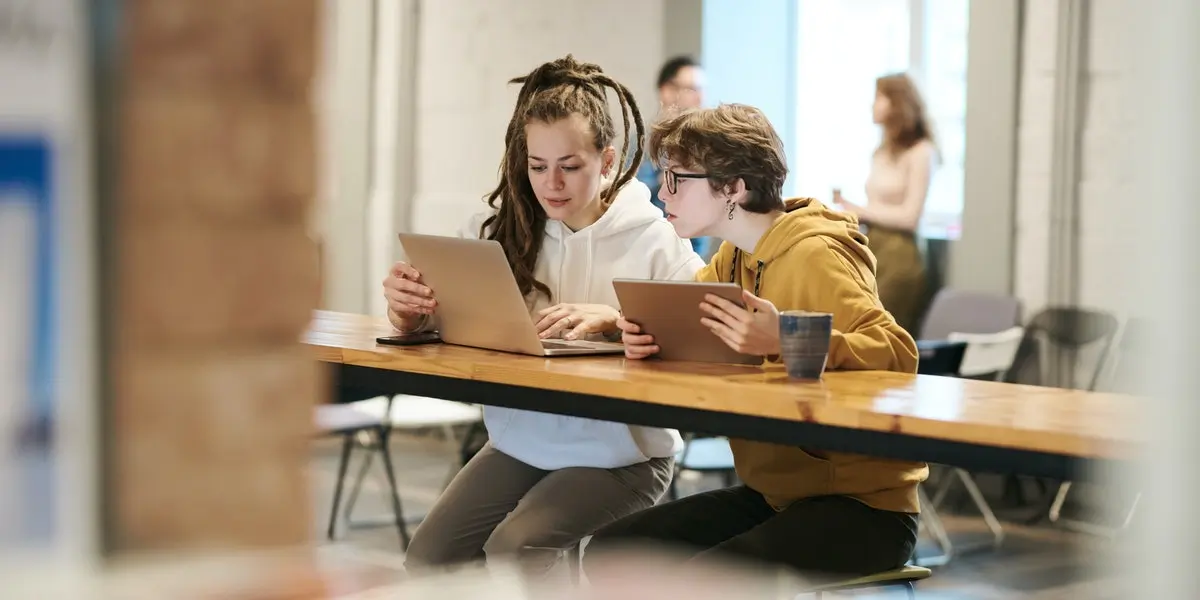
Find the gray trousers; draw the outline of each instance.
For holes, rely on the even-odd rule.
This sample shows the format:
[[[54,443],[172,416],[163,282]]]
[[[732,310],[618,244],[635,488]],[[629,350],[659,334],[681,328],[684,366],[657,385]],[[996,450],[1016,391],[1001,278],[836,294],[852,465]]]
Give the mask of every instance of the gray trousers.
[[[539,578],[553,567],[565,551],[596,530],[626,516],[655,505],[667,489],[673,473],[673,458],[660,458],[617,469],[575,467],[549,471],[538,469],[496,450],[488,442],[455,477],[413,535],[404,563],[409,574],[485,559],[516,559],[525,575]]]

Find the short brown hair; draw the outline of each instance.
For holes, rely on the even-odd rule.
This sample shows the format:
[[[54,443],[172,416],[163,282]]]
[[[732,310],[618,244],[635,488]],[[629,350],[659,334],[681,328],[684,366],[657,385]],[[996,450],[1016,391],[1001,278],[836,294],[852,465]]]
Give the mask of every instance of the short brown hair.
[[[741,104],[722,104],[715,108],[690,110],[657,123],[649,136],[649,152],[651,160],[660,167],[670,160],[691,168],[699,169],[708,175],[713,190],[720,191],[741,177],[750,193],[749,198],[740,206],[749,212],[766,213],[783,208],[782,188],[788,172],[787,163],[782,141],[763,112],[755,107]]]

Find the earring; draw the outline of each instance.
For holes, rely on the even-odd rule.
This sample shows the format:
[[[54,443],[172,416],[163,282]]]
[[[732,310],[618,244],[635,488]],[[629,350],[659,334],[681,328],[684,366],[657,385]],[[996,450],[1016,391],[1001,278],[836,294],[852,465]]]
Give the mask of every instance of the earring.
[[[727,219],[732,220],[734,216],[735,209],[737,205],[732,199],[727,199]]]

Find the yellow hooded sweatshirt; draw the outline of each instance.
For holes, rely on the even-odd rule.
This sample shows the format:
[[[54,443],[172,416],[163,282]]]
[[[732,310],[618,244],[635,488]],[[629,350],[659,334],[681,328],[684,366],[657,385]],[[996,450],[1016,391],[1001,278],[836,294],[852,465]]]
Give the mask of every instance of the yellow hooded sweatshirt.
[[[725,241],[710,263],[695,276],[698,282],[733,282],[771,302],[780,310],[804,310],[833,314],[833,331],[827,368],[834,370],[883,370],[915,374],[919,356],[913,339],[883,308],[878,297],[875,276],[876,262],[853,216],[830,210],[814,198],[794,198],[785,202],[785,212],[760,239],[753,253],[747,253]],[[919,513],[917,486],[929,476],[927,464],[741,440],[730,440],[737,474],[746,485],[762,494],[778,510],[799,499],[829,495],[846,495],[880,510]]]

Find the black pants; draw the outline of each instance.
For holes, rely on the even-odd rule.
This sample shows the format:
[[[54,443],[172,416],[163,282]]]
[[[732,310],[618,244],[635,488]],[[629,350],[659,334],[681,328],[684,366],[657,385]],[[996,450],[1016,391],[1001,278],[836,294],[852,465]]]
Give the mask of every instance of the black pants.
[[[758,492],[743,485],[694,495],[636,513],[617,521],[595,533],[585,555],[599,556],[606,551],[636,544],[655,544],[682,551],[693,559],[727,557],[790,567],[806,575],[816,583],[881,572],[902,566],[911,558],[917,539],[917,515],[877,510],[845,496],[826,496],[797,501],[781,511],[774,510]]]

